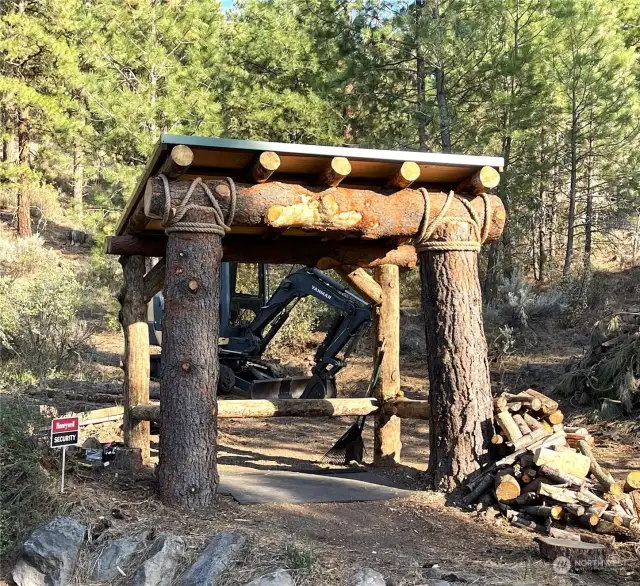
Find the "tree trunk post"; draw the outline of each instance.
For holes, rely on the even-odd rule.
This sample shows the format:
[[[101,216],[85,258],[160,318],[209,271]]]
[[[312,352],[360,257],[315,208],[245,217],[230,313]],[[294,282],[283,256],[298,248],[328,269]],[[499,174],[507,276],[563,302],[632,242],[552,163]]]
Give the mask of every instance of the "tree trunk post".
[[[461,485],[468,476],[488,461],[488,449],[492,432],[492,403],[486,342],[483,329],[482,306],[477,260],[478,252],[471,250],[427,250],[419,253],[430,387],[430,435],[429,478],[434,489],[449,492]],[[440,241],[473,241],[473,233],[469,224],[452,219],[438,227],[434,236]]]
[[[164,323],[161,368],[161,407],[160,460],[158,474],[160,499],[166,504],[196,508],[214,505],[219,480],[216,459],[217,427],[216,391],[219,367],[218,356],[220,263],[222,256],[221,238],[215,234],[205,233],[173,232],[169,234],[166,252],[166,272],[164,290]]]
[[[374,327],[375,353],[384,342],[384,354],[378,383],[376,387],[376,396],[381,404],[395,400],[401,395],[400,386],[399,353],[399,268],[394,265],[384,265],[374,269],[374,278],[380,286],[382,299],[380,306],[376,308]],[[378,466],[393,466],[400,463],[401,442],[400,431],[400,418],[383,410],[375,416],[374,432],[374,446],[373,465]]]
[[[125,345],[124,356],[124,442],[127,447],[140,449],[143,463],[148,465],[150,456],[150,426],[148,422],[136,421],[131,417],[130,408],[136,405],[149,403],[150,368],[149,345],[146,304],[143,297],[143,283],[145,268],[145,257],[138,255],[122,256],[120,260],[123,268],[123,287],[120,297],[121,306],[120,319],[123,328]]]

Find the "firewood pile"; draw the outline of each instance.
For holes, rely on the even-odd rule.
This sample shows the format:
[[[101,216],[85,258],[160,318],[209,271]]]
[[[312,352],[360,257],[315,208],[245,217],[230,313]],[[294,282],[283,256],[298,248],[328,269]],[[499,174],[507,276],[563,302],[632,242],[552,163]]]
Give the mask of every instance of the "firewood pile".
[[[497,432],[492,439],[498,459],[470,481],[467,486],[469,491],[463,500],[468,505],[476,504],[476,509],[496,516],[502,513],[512,525],[558,539],[610,545],[615,541],[640,540],[640,470],[630,472],[624,482],[618,482],[598,464],[592,450],[593,438],[585,428],[565,427],[558,402],[532,389],[517,394],[504,393],[494,399],[494,418]]]

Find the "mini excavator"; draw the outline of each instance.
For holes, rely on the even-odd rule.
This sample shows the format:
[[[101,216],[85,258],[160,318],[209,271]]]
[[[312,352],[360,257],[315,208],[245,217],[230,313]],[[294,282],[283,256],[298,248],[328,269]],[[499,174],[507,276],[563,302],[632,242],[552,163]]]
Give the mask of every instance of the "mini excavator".
[[[220,368],[218,386],[218,394],[234,392],[255,399],[290,398],[317,399],[336,397],[335,375],[345,366],[347,359],[370,324],[372,311],[371,305],[342,284],[315,268],[306,267],[290,272],[281,282],[272,295],[268,295],[269,265],[257,264],[258,294],[238,292],[238,263],[222,262],[221,271],[219,354]],[[283,378],[281,368],[262,359],[264,351],[287,320],[296,304],[309,295],[334,309],[335,318],[324,339],[315,352],[314,363],[309,377]],[[151,345],[160,346],[162,341],[164,299],[159,292],[149,303],[149,332]],[[160,371],[160,355],[151,355],[151,375],[158,378]],[[252,319],[246,319],[246,315],[253,315]]]

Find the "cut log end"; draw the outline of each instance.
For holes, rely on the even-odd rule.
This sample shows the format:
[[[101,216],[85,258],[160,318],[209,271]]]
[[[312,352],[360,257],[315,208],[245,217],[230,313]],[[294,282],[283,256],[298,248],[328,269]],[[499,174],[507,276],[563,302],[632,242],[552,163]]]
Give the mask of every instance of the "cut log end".
[[[624,492],[632,492],[640,489],[640,470],[634,470],[636,471],[629,472],[626,478],[624,488]],[[640,515],[640,511],[638,511],[639,516]]]
[[[265,183],[269,178],[280,166],[280,159],[277,153],[270,151],[266,151],[261,153],[252,166],[250,171],[251,177],[255,183]]]
[[[386,186],[389,188],[403,189],[408,187],[420,177],[420,168],[418,164],[414,162],[404,162],[396,175],[390,179]]]
[[[347,158],[343,157],[333,157],[323,172],[318,176],[317,183],[319,185],[325,185],[330,187],[334,187],[341,183],[341,181],[351,173],[351,165]]]

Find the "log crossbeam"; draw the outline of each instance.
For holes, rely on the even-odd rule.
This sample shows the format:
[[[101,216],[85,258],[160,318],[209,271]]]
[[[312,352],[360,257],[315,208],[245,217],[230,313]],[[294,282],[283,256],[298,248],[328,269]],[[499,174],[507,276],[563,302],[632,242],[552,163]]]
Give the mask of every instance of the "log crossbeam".
[[[342,398],[340,399],[291,399],[257,400],[223,400],[217,402],[218,411],[217,418],[258,418],[281,417],[341,417],[374,415],[385,412],[400,418],[420,419],[424,420],[429,418],[429,407],[427,401],[417,400],[397,400],[386,403],[381,407],[377,398]],[[160,408],[158,404],[136,405],[130,408],[131,415],[134,420],[160,423]]]

